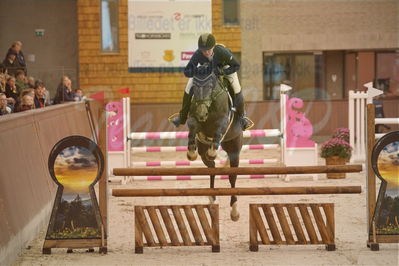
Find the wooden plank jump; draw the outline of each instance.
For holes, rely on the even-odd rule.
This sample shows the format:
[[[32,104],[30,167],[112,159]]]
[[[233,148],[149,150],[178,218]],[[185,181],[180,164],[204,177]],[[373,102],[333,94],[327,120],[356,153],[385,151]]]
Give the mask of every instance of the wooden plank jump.
[[[279,203],[279,204],[249,204],[250,220],[249,219],[250,234],[250,250],[257,252],[259,244],[268,245],[316,245],[325,244],[327,251],[335,251],[335,234],[334,207],[334,203],[320,203],[298,204]],[[315,218],[312,220],[310,213]],[[280,231],[277,225],[280,225]],[[264,215],[261,215],[262,211]]]
[[[219,233],[219,206],[215,204],[210,204],[206,205],[175,205],[153,206],[135,206],[135,253],[143,253],[143,247],[168,246],[212,246],[212,252],[220,252]],[[204,236],[200,233],[204,231]],[[153,226],[154,230],[150,230]],[[209,220],[206,213],[208,213]],[[172,222],[174,221],[177,226]]]
[[[161,189],[113,189],[112,195],[118,197],[151,197],[174,196],[220,196],[243,195],[287,195],[310,194],[354,194],[361,193],[361,186],[313,186],[311,187],[258,187],[236,188],[201,188],[179,189],[175,188]]]
[[[220,168],[207,168],[203,167],[195,168],[126,168],[114,168],[113,173],[116,176],[162,176],[207,175],[268,175],[268,174],[272,175],[305,174],[334,173],[343,173],[362,172],[362,165],[333,165],[331,166],[301,166],[279,167],[242,167]]]

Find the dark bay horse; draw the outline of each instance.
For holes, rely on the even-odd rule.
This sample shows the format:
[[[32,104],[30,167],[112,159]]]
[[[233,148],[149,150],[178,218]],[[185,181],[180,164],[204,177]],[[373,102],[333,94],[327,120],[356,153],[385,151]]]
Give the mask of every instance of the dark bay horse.
[[[193,96],[189,115],[190,114],[187,124],[189,128],[188,145],[188,149],[187,156],[189,160],[195,160],[197,156],[197,151],[205,165],[210,168],[215,168],[215,160],[219,146],[221,146],[227,154],[230,163],[230,167],[239,167],[239,157],[242,146],[243,137],[241,124],[238,117],[232,110],[232,102],[226,85],[228,81],[224,81],[216,76],[213,72],[205,71],[197,71],[204,74],[196,74],[193,78],[193,86],[191,89]],[[231,196],[230,205],[232,209],[230,214],[233,221],[239,220],[239,214],[237,210],[237,196]],[[229,175],[229,181],[233,189],[235,186],[237,175]],[[210,187],[214,189],[215,175],[210,175]],[[213,203],[216,197],[210,197]]]

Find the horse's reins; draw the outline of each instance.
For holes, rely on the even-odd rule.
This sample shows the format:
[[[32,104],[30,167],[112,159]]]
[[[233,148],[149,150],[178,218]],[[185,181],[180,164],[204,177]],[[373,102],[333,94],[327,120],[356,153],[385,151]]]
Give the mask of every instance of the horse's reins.
[[[225,131],[221,138],[220,142],[224,142],[223,141],[232,124],[234,120],[234,111],[233,102],[229,92],[228,91],[224,85],[219,79],[220,78],[216,78],[218,83],[221,88],[221,90],[215,95],[211,95],[212,99],[213,97],[213,102],[224,90],[227,94],[232,107],[230,108],[229,113],[229,118],[230,120],[228,126]],[[203,139],[202,140],[198,133],[196,136],[198,140],[204,144],[208,145],[212,144],[211,142],[207,141],[207,135],[206,137],[203,133],[202,136],[205,138]],[[208,139],[212,139],[214,138],[210,138]]]

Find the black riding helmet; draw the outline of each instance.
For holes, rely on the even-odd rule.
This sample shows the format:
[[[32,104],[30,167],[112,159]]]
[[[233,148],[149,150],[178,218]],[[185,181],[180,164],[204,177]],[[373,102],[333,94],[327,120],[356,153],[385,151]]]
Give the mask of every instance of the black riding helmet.
[[[203,50],[208,50],[214,47],[216,43],[215,37],[211,34],[209,33],[205,33],[201,35],[200,36],[198,40],[198,47],[199,49],[205,51]]]

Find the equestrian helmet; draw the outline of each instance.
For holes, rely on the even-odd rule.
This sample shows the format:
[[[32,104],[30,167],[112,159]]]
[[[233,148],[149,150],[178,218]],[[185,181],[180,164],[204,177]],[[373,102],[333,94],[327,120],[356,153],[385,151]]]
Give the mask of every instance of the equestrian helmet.
[[[201,50],[208,50],[214,47],[216,43],[216,39],[215,38],[212,34],[208,33],[201,34],[198,40],[198,48]]]

